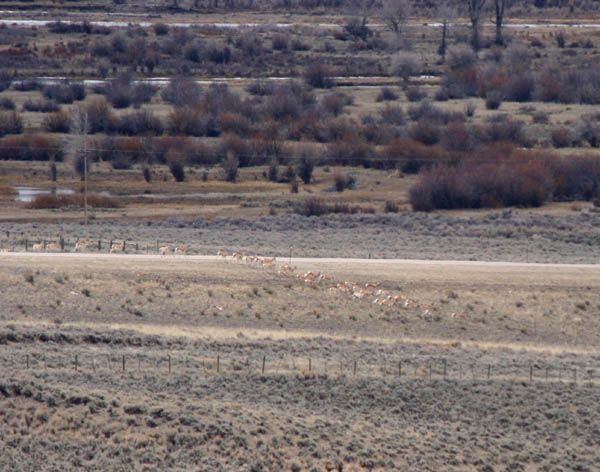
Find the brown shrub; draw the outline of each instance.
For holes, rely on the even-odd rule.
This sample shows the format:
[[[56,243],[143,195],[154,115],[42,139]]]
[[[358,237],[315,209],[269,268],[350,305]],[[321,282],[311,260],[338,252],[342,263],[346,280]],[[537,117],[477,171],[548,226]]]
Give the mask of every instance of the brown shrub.
[[[55,113],[50,113],[43,118],[42,123],[42,128],[46,131],[52,133],[68,133],[70,128],[70,119],[69,115],[64,109]]]
[[[84,195],[82,194],[63,195],[45,194],[39,194],[32,201],[25,204],[24,207],[30,209],[56,209],[61,208],[76,207],[80,208],[84,206]],[[120,206],[114,198],[107,196],[95,194],[89,194],[87,199],[88,201],[88,206],[95,208],[117,208]]]
[[[552,143],[555,148],[562,148],[571,146],[573,142],[573,138],[572,133],[570,129],[565,127],[560,127],[553,130],[551,134]]]
[[[332,75],[333,75],[331,68],[319,62],[311,62],[306,68],[304,72],[304,78],[307,84],[315,88],[331,88],[333,85]]]
[[[0,112],[0,137],[9,134],[20,134],[23,130],[23,123],[20,115],[14,111],[12,112]]]
[[[395,168],[399,168],[402,172],[410,174],[419,172],[422,167],[429,168],[448,159],[448,154],[440,145],[431,146],[427,146],[413,139],[401,138],[393,141],[382,149],[379,154],[380,158],[379,167],[388,169]]]
[[[516,151],[500,154],[487,153],[480,153],[454,166],[439,165],[423,175],[419,183],[410,190],[410,199],[414,209],[418,211],[430,211],[434,209],[475,208],[513,206],[540,206],[549,199],[560,200],[570,200],[577,199],[592,200],[600,195],[598,183],[600,179],[600,156],[585,156],[559,157],[549,154]]]
[[[371,207],[365,207],[343,203],[328,204],[318,197],[308,197],[295,205],[294,210],[297,213],[307,217],[314,216],[320,216],[335,213],[345,214],[368,213],[373,213],[376,211]]]
[[[64,156],[60,140],[55,137],[31,134],[32,135],[14,136],[8,136],[0,139],[0,160],[48,161],[51,160],[61,161]]]

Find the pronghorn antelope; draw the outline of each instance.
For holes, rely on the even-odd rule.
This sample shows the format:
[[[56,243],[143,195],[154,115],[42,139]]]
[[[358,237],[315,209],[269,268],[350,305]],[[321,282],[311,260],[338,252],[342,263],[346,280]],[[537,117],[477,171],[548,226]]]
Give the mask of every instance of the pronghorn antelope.
[[[172,247],[168,245],[167,245],[159,248],[159,254],[162,255],[168,255],[172,253],[173,251]]]
[[[124,252],[125,244],[124,242],[119,243],[117,242],[113,242],[110,249],[110,253]]]
[[[266,257],[262,258],[259,258],[259,261],[262,266],[266,268],[275,266],[276,259],[275,257],[271,258],[267,258]]]
[[[45,248],[47,251],[54,252],[61,251],[61,245],[57,242],[51,242],[46,244]]]
[[[219,256],[223,258],[227,258],[229,255],[224,249],[220,249],[217,254]]]
[[[82,252],[86,250],[88,246],[88,242],[84,240],[77,240],[75,246],[75,252]]]
[[[184,245],[183,245],[175,247],[174,252],[175,254],[179,255],[183,255],[187,254],[188,249],[188,245],[186,244]]]
[[[44,242],[33,244],[32,249],[34,251],[41,251],[45,250],[46,246],[45,240]]]

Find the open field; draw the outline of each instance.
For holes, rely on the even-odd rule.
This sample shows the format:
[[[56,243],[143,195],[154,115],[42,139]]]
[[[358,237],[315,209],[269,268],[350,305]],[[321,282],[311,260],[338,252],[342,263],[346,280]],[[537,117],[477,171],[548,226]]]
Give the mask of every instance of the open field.
[[[297,261],[298,271],[319,270],[334,277],[328,282],[311,285],[269,270],[218,260],[150,256],[2,255],[0,353],[3,375],[0,385],[3,466],[27,470],[59,467],[165,469],[183,469],[191,463],[213,470],[408,470],[566,469],[592,470],[598,458],[599,347],[600,272],[596,267],[385,262]],[[423,317],[420,308],[382,307],[328,289],[334,282],[345,280],[380,283],[381,288],[431,307],[432,317]]]
[[[0,1],[0,471],[338,471],[596,472],[600,463],[600,11],[594,0],[479,1],[361,0],[88,0]]]

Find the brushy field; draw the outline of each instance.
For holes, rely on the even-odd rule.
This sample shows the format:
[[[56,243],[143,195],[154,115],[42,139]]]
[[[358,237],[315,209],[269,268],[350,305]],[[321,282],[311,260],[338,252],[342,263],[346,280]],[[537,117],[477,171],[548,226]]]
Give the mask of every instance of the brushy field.
[[[301,262],[297,270],[319,270],[332,276],[331,282],[312,285],[259,268],[231,262],[168,258],[3,256],[1,269],[0,380],[0,467],[23,470],[53,470],[57,468],[183,470],[191,466],[213,470],[594,470],[598,457],[600,355],[597,349],[600,272],[594,268],[537,267]],[[378,306],[328,289],[338,280],[380,283],[381,288],[431,306],[431,316],[423,317],[420,309]]]
[[[107,252],[109,241],[128,240],[128,252],[135,252],[136,242],[140,253],[157,253],[157,244],[190,244],[190,253],[214,255],[221,248],[268,256],[289,257],[291,247],[293,257],[335,257],[488,260],[528,262],[595,263],[600,259],[598,227],[600,215],[594,208],[567,204],[552,210],[517,210],[432,214],[414,213],[359,215],[331,215],[308,217],[292,214],[275,216],[243,217],[219,217],[213,213],[210,218],[153,218],[125,219],[116,213],[112,219],[96,219],[86,227],[80,222],[0,222],[0,249],[24,251],[26,238],[30,247],[35,242],[58,240],[61,236],[67,241],[66,250],[73,251],[76,239],[88,239],[93,242],[87,250],[97,252],[97,240],[101,239],[102,252]],[[55,221],[61,218],[62,212],[48,215]]]

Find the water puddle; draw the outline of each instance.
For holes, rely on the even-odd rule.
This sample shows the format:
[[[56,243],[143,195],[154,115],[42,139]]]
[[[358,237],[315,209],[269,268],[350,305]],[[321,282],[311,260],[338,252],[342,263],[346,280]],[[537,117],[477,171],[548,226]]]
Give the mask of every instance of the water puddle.
[[[18,186],[14,188],[17,193],[15,200],[19,202],[31,202],[39,195],[48,195],[53,193],[57,195],[71,195],[75,193],[74,190],[66,188],[48,189],[34,187],[22,186]]]

